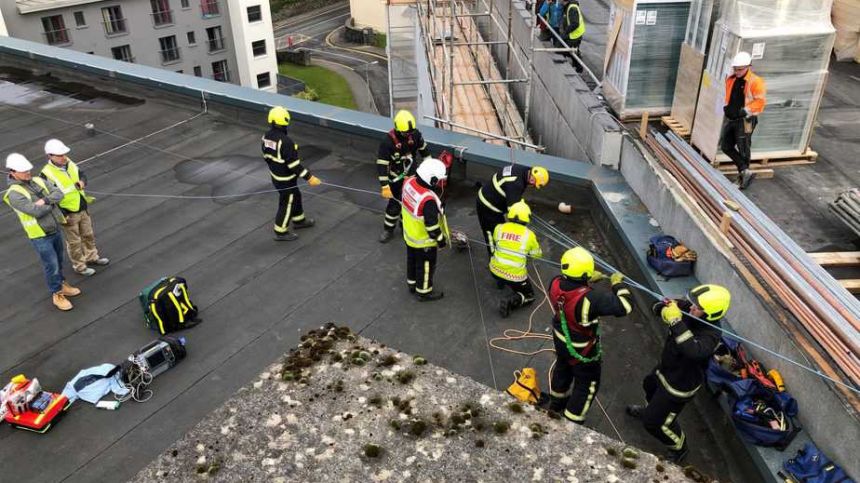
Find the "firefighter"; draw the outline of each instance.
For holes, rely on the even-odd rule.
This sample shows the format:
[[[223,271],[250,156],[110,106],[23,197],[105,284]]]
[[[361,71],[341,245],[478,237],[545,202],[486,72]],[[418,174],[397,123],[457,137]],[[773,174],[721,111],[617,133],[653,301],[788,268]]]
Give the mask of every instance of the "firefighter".
[[[513,292],[503,295],[500,301],[499,310],[502,317],[506,319],[512,310],[530,304],[534,301],[534,291],[528,276],[527,262],[529,257],[539,257],[543,255],[536,236],[527,226],[530,221],[531,211],[528,205],[523,201],[519,201],[511,206],[507,214],[507,222],[496,226],[493,235],[493,254],[489,263],[489,269],[497,282],[510,288]]]
[[[431,158],[422,162],[418,168],[416,176],[406,178],[403,184],[402,199],[403,234],[407,250],[407,284],[410,292],[415,294],[420,301],[432,301],[443,298],[443,292],[433,288],[433,277],[436,265],[437,249],[446,245],[446,228],[442,206],[439,194],[444,186],[447,176],[444,162]]]
[[[647,405],[632,405],[627,407],[627,414],[641,420],[646,430],[668,447],[670,459],[678,463],[686,456],[688,449],[686,438],[677,419],[686,404],[690,402],[703,383],[706,368],[720,341],[721,334],[718,328],[730,305],[730,292],[720,285],[700,285],[690,290],[685,300],[670,300],[656,303],[651,310],[668,326],[668,335],[658,366],[642,381]],[[701,322],[695,318],[706,320],[711,326]]]
[[[314,225],[314,219],[305,216],[303,209],[301,195],[297,182],[299,177],[305,179],[311,187],[321,185],[321,180],[309,172],[301,163],[297,146],[288,135],[288,128],[290,121],[290,114],[284,107],[276,106],[270,109],[268,116],[268,121],[270,128],[262,138],[262,148],[263,156],[268,165],[273,185],[279,192],[279,203],[274,225],[275,241],[292,241],[298,239],[297,235],[289,230],[290,222],[296,228],[307,228]]]
[[[550,378],[550,390],[548,399],[542,397],[541,406],[564,415],[568,420],[582,425],[600,386],[602,348],[600,337],[599,317],[611,316],[620,317],[630,314],[633,308],[630,290],[623,281],[623,274],[616,272],[609,277],[611,290],[593,288],[591,284],[607,278],[604,274],[595,269],[593,256],[583,248],[578,247],[566,250],[561,259],[561,274],[552,279],[549,285],[549,299],[554,315],[552,321],[556,359]]]
[[[401,192],[404,178],[408,176],[414,176],[419,163],[431,155],[421,133],[417,128],[414,116],[408,110],[401,110],[394,116],[394,128],[390,130],[379,146],[377,157],[377,169],[378,179],[381,186],[381,196],[388,200],[384,218],[384,229],[379,238],[380,243],[386,243],[392,239],[394,230],[400,218],[400,206]]]
[[[538,166],[531,168],[520,165],[510,165],[501,169],[493,175],[490,183],[484,185],[479,189],[477,197],[477,214],[489,255],[492,256],[493,234],[496,226],[505,222],[505,215],[512,205],[523,199],[524,192],[527,186],[533,186],[539,190],[549,182],[549,174],[545,168]]]

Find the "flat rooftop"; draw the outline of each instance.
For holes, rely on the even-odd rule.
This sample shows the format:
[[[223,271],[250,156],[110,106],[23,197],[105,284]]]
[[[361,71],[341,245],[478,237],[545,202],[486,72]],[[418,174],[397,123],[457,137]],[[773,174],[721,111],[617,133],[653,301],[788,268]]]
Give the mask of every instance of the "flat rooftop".
[[[38,163],[45,139],[57,136],[72,147],[72,156],[88,174],[91,190],[127,196],[103,196],[91,207],[99,249],[113,262],[90,279],[66,270],[69,280],[83,290],[72,312],[60,313],[50,303],[38,261],[12,212],[0,209],[0,336],[6,343],[0,355],[0,381],[19,373],[39,378],[45,388],[59,391],[78,370],[106,362],[117,363],[156,336],[144,327],[137,296],[140,289],[161,276],[178,274],[188,279],[193,300],[201,309],[202,325],[181,333],[188,341],[188,359],[153,382],[154,397],[146,403],[125,403],[117,412],[101,411],[79,401],[56,427],[43,436],[0,427],[0,459],[17,462],[6,470],[16,480],[120,481],[130,478],[297,342],[301,333],[329,322],[351,326],[358,334],[415,354],[486,385],[505,390],[515,369],[534,365],[544,381],[550,358],[544,355],[529,358],[487,349],[487,340],[510,328],[526,328],[530,309],[503,320],[496,314],[497,296],[482,250],[441,253],[436,282],[447,293],[443,301],[423,305],[408,295],[404,281],[404,246],[399,240],[382,246],[377,240],[383,201],[375,195],[325,186],[303,190],[307,213],[318,221],[314,229],[302,230],[296,243],[275,243],[271,237],[276,195],[227,197],[272,188],[259,153],[262,113],[202,112],[197,102],[119,83],[119,91],[99,91],[100,80],[66,82],[62,75],[41,78],[9,67],[0,55],[0,152],[19,151]],[[592,408],[587,425],[614,438],[613,422],[625,442],[659,453],[660,445],[622,414],[626,403],[641,401],[640,380],[655,364],[661,343],[639,311],[626,320],[608,320],[604,327],[606,360],[599,407]],[[309,168],[327,182],[376,192],[374,157],[378,140],[295,122],[292,133]],[[720,480],[751,481],[742,458],[732,452],[733,432],[728,425],[712,421],[718,407],[709,398],[701,398],[680,416],[693,448],[689,462]],[[588,205],[579,205],[573,215],[559,215],[549,200],[534,199],[539,214],[611,261],[618,260],[608,248],[609,230],[597,226]],[[477,237],[479,230],[474,213],[474,180],[457,179],[448,205],[449,225]],[[544,305],[533,317],[535,330],[545,331],[550,313]],[[557,258],[561,250],[543,241],[548,258]],[[544,265],[534,275],[547,282],[553,273]],[[88,121],[96,127],[93,136],[83,127]],[[536,349],[538,344],[523,344],[519,348]]]

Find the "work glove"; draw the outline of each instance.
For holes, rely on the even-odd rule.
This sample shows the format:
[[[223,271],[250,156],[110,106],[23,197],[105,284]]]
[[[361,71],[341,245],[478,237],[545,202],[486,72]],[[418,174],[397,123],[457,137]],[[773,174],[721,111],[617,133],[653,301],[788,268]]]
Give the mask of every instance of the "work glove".
[[[593,273],[593,274],[589,280],[590,283],[594,283],[598,282],[607,278],[605,274],[597,270],[596,269]]]
[[[671,327],[681,321],[683,315],[680,309],[675,301],[671,301],[665,305],[661,311],[661,317],[664,323]]]
[[[614,272],[610,277],[610,283],[613,287],[614,286],[618,284],[623,283],[624,278],[624,274],[620,272]]]
[[[394,197],[393,196],[391,189],[389,185],[386,185],[381,187],[381,196],[386,199],[390,199]]]
[[[323,182],[317,177],[312,175],[307,181],[309,185],[313,187],[318,186]]]
[[[746,109],[748,108],[742,108],[742,110],[741,112],[744,118],[748,119],[751,117],[751,113]]]

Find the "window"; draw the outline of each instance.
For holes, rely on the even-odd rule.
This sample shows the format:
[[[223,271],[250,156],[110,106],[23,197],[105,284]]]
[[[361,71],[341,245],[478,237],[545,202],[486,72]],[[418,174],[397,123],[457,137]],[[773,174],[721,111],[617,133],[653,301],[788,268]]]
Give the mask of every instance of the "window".
[[[173,24],[173,13],[169,6],[169,0],[150,0],[152,18],[154,27],[159,27]]]
[[[196,36],[194,31],[191,31],[187,32],[187,38],[188,44],[192,46],[197,44],[196,43]]]
[[[208,47],[209,53],[221,51],[225,49],[225,44],[224,39],[220,25],[215,27],[206,28]]]
[[[180,0],[180,4],[182,9],[189,9],[190,7],[190,1],[188,0]]]
[[[87,27],[86,22],[83,11],[77,11],[72,15],[74,15],[75,23],[76,23],[76,27],[80,28]]]
[[[123,61],[128,62],[134,62],[134,58],[132,55],[130,45],[125,45],[111,48],[112,55],[114,59]]]
[[[256,57],[262,56],[266,54],[266,45],[265,40],[258,40],[251,43],[253,55]]]
[[[49,45],[61,45],[71,43],[68,31],[65,27],[62,15],[58,15],[54,16],[44,17],[42,19],[44,34]]]
[[[193,69],[194,75],[198,77],[202,77],[202,70],[201,66],[194,66]]]
[[[108,37],[113,36],[127,34],[126,19],[122,16],[122,12],[120,6],[113,6],[109,7],[101,8],[105,32]]]
[[[251,23],[255,22],[262,21],[262,14],[260,5],[251,6],[247,7],[248,22]]]
[[[256,75],[258,88],[263,89],[271,86],[271,77],[269,72],[264,73]]]
[[[229,82],[230,80],[229,72],[227,68],[227,60],[222,60],[220,61],[214,62],[211,64],[213,72],[213,79],[218,81],[225,82]]]
[[[220,15],[219,5],[218,0],[201,0],[200,7],[201,5],[201,11],[203,18],[207,18],[214,17]]]
[[[180,60],[179,48],[177,44],[175,36],[168,36],[166,37],[159,38],[161,58],[163,63],[172,63]]]

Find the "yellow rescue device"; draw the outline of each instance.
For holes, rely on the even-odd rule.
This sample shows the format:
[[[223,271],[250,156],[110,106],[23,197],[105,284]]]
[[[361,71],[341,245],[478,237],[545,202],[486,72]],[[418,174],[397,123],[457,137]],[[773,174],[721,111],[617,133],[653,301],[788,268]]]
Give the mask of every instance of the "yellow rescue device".
[[[508,394],[525,403],[536,404],[540,395],[540,391],[535,369],[531,368],[525,368],[520,371],[514,371],[515,380],[507,390]]]
[[[773,381],[777,388],[778,392],[784,392],[785,388],[783,379],[780,373],[775,369],[771,369],[767,374],[769,378]]]

